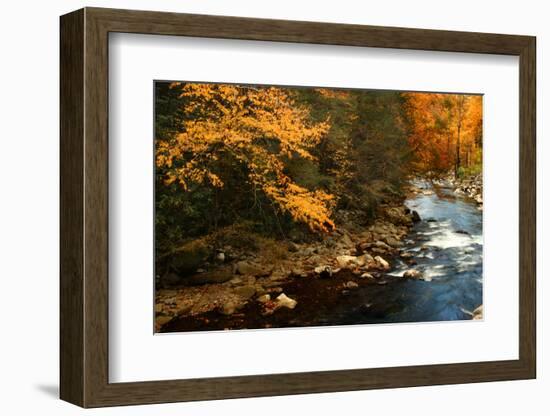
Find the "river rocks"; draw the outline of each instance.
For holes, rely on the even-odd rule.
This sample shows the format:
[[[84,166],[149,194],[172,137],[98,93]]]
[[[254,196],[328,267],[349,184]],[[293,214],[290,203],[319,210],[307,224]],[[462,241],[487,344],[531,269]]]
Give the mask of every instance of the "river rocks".
[[[475,320],[482,320],[483,318],[483,305],[481,305],[475,309],[472,313],[472,319]]]
[[[239,309],[243,306],[243,304],[232,300],[225,303],[219,308],[219,312],[224,315],[231,315],[233,314]]]
[[[283,307],[289,308],[290,309],[294,309],[297,304],[297,301],[289,297],[286,294],[282,293],[276,298],[276,303],[278,308]]]
[[[390,266],[388,262],[380,256],[375,256],[374,259],[379,267],[384,270],[389,270]]]
[[[234,277],[233,273],[230,266],[226,266],[210,271],[205,271],[189,276],[184,280],[185,284],[190,285],[199,285],[221,283],[229,281]]]
[[[344,269],[355,266],[355,262],[357,258],[355,256],[347,255],[337,256],[336,259],[337,263],[339,267]]]
[[[178,275],[176,273],[170,272],[162,276],[160,280],[160,284],[161,286],[166,288],[167,287],[176,285],[182,282],[182,278]]]
[[[344,286],[345,288],[350,289],[355,289],[359,288],[359,286],[356,282],[350,281],[349,281],[344,284]]]
[[[328,278],[332,277],[334,272],[333,271],[332,267],[327,265],[320,265],[322,266],[318,266],[313,270],[317,274],[322,278]]]
[[[482,206],[483,202],[483,184],[482,175],[478,173],[478,175],[461,178],[456,178],[452,177],[448,179],[454,187],[454,192],[457,194],[466,196],[473,199],[478,205]]]
[[[405,259],[410,259],[414,257],[412,256],[414,256],[412,252],[401,252],[400,254],[400,258]]]
[[[234,289],[234,293],[241,298],[245,300],[249,299],[256,294],[256,290],[255,286],[250,285],[248,286],[244,286],[238,287]]]
[[[469,233],[467,231],[463,230],[456,230],[455,233],[460,234],[469,235]]]
[[[412,210],[411,213],[411,218],[414,223],[422,221],[420,216],[416,210]]]
[[[392,249],[392,247],[385,242],[379,240],[374,243],[374,247],[380,249],[381,249],[384,251],[391,251]],[[385,237],[388,238],[392,238],[390,237]]]
[[[290,274],[291,277],[299,277],[303,278],[307,277],[307,273],[303,270],[299,268],[293,268]]]
[[[288,251],[293,253],[298,252],[299,252],[300,248],[300,246],[294,242],[293,243],[292,241],[288,243]]]
[[[339,256],[336,259],[338,266],[343,269],[354,269],[358,267],[363,267],[371,265],[374,263],[374,260],[370,254],[366,253],[364,255],[358,256],[345,255]]]
[[[359,277],[363,279],[374,279],[374,276],[371,274],[367,272],[363,272],[365,273],[362,273]]]
[[[262,295],[257,298],[257,301],[261,303],[265,303],[271,300],[271,296],[267,293]]]
[[[162,326],[166,324],[172,320],[174,318],[170,316],[161,315],[157,315],[155,318],[155,331],[157,332],[161,330]]]
[[[283,308],[293,309],[297,306],[297,301],[289,297],[286,294],[282,293],[274,300],[272,301],[269,300],[264,303],[264,308],[263,315],[269,315],[273,313],[278,309]]]
[[[167,261],[170,270],[174,271],[177,275],[184,276],[189,273],[195,272],[207,259],[211,254],[212,250],[203,240],[194,240],[179,247],[171,253]]]
[[[403,244],[399,240],[392,236],[389,236],[385,237],[385,242],[390,246],[394,248],[397,248],[402,246]]]
[[[271,270],[269,268],[247,261],[240,261],[235,264],[234,273],[242,275],[263,276],[267,276],[271,274]]]
[[[344,234],[340,241],[345,247],[350,247],[354,245],[354,244],[348,233]]]
[[[410,226],[412,221],[409,215],[410,210],[406,207],[400,206],[402,207],[393,207],[387,208],[385,212],[386,216],[390,221],[392,223],[397,225],[401,225]]]
[[[403,277],[409,279],[422,279],[423,275],[424,274],[420,271],[415,269],[412,269],[408,270],[403,273]]]

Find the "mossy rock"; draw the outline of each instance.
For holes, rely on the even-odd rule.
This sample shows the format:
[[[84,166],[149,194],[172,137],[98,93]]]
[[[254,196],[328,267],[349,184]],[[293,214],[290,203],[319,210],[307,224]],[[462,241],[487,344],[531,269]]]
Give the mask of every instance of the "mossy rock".
[[[181,275],[195,272],[207,259],[211,252],[210,248],[203,240],[194,240],[176,249],[169,257],[169,265],[172,270]]]

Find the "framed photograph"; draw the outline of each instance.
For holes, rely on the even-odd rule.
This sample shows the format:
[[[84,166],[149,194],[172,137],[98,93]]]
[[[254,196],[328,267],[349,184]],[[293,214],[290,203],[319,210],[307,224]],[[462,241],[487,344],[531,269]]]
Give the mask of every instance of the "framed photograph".
[[[61,399],[85,407],[92,407],[525,379],[536,378],[535,287],[535,159],[535,37],[91,8],[61,16]]]

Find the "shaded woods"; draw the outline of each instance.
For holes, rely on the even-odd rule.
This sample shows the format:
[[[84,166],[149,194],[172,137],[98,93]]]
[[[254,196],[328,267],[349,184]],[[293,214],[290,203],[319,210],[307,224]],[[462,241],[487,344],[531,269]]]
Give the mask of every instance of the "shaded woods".
[[[374,224],[388,207],[401,206],[412,176],[436,178],[452,173],[457,178],[475,175],[481,171],[482,127],[482,96],[465,95],[329,89],[158,82],[155,86],[156,204],[155,235],[157,283],[162,287],[184,284],[225,282],[236,273],[243,276],[260,276],[254,271],[238,271],[238,261],[269,257],[272,266],[309,242],[323,240],[346,231],[350,226],[365,227]],[[231,272],[223,269],[231,262]]]

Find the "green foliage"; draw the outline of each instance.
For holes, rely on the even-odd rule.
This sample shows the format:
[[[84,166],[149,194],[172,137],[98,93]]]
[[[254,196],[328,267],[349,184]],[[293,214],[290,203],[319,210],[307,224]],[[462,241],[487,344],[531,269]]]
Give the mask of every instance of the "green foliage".
[[[411,152],[407,139],[408,121],[404,113],[402,94],[395,92],[303,88],[287,90],[296,106],[308,114],[310,125],[328,122],[329,128],[308,151],[308,157],[296,157],[292,154],[280,159],[283,166],[282,175],[305,192],[320,192],[333,197],[338,209],[353,209],[362,211],[367,219],[375,217],[378,204],[399,195],[408,170]],[[186,260],[179,268],[191,267],[203,253],[193,251],[186,245],[190,240],[205,241],[212,247],[225,244],[258,250],[269,245],[263,238],[307,239],[311,231],[287,212],[283,211],[265,194],[251,184],[249,168],[236,159],[235,152],[218,152],[214,163],[209,166],[209,174],[223,179],[223,186],[210,186],[205,182],[191,182],[185,191],[176,182],[166,183],[167,166],[157,166],[155,198],[155,231],[157,259],[185,246]],[[201,106],[201,112],[188,111],[192,102],[167,83],[157,83],[155,87],[155,136],[157,143],[176,140],[186,122],[208,118],[208,110]],[[275,140],[258,137],[255,143],[260,143],[270,155],[279,150]],[[192,154],[188,155],[189,160],[194,160]]]

